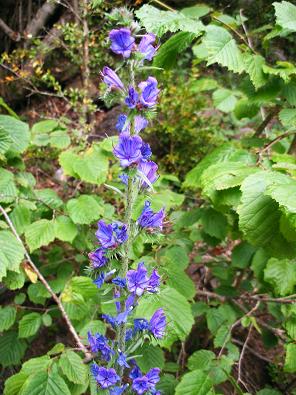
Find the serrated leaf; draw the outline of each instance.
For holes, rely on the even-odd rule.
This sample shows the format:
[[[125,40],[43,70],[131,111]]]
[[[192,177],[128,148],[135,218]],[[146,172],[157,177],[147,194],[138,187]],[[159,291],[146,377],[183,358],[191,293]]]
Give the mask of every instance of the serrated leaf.
[[[275,258],[270,258],[264,271],[264,277],[265,281],[271,284],[274,288],[277,294],[281,296],[285,296],[293,293],[296,285],[296,265],[295,261],[287,260],[289,259],[284,259],[280,260]]]
[[[55,220],[55,237],[59,239],[59,240],[66,241],[72,243],[72,242],[78,233],[78,231],[77,226],[73,223],[71,219],[65,216],[58,216]]]
[[[55,230],[54,221],[49,220],[45,219],[41,219],[33,223],[26,228],[25,235],[26,241],[28,245],[31,252],[43,246],[46,246],[52,242],[55,238]]]
[[[290,31],[295,32],[296,30],[296,6],[291,3],[292,2],[283,1],[281,2],[274,2],[273,5],[275,9],[276,21],[276,23],[284,29],[288,29]]]
[[[285,108],[287,109],[282,109],[279,114],[279,118],[282,123],[285,127],[295,127],[296,125],[296,109],[291,109]]]
[[[135,12],[136,15],[144,26],[147,31],[154,33],[158,36],[161,36],[168,31],[175,32],[179,30],[187,32],[197,33],[204,28],[203,24],[195,18],[190,18],[183,14],[178,12],[168,11],[162,11],[157,8],[147,4],[144,4],[140,9]]]
[[[63,205],[63,201],[62,200],[53,189],[47,188],[44,189],[34,190],[35,196],[36,194],[36,198],[46,205],[53,209],[55,209],[59,208]]]
[[[79,158],[79,156],[77,154],[70,150],[62,152],[59,156],[59,162],[63,170],[63,171],[66,175],[78,178],[78,176],[74,169],[74,164]]]
[[[81,224],[89,224],[100,218],[104,213],[104,208],[99,204],[95,198],[89,195],[82,195],[75,199],[71,199],[68,201],[66,206],[70,216],[74,223]]]
[[[208,25],[206,30],[206,34],[203,40],[203,42],[208,52],[208,60],[207,65],[210,65],[216,63],[228,68],[230,70],[235,72],[240,73],[244,70],[244,65],[242,55],[235,41],[230,33],[225,29],[221,27],[213,25]]]
[[[154,59],[153,64],[154,66],[159,67],[166,69],[170,69],[174,67],[176,63],[178,58],[178,54],[179,54],[189,47],[194,38],[197,37],[197,34],[186,32],[179,32],[173,36],[166,41],[160,48],[157,53]]]
[[[49,143],[52,147],[57,147],[55,148],[63,149],[67,148],[70,144],[71,143],[71,139],[70,138],[65,130],[56,130],[50,134]]]
[[[2,279],[3,282],[8,289],[14,290],[19,289],[23,287],[25,282],[25,276],[23,271],[20,271],[20,273],[12,272],[13,271],[8,271],[6,277]]]
[[[12,143],[12,140],[8,132],[3,129],[3,127],[0,127],[0,154],[5,154],[8,150]]]
[[[26,348],[26,344],[23,339],[18,339],[17,333],[12,331],[8,331],[10,332],[6,332],[0,336],[0,363],[3,367],[10,366],[19,365],[25,353]]]
[[[296,104],[296,82],[295,80],[293,81],[288,82],[290,83],[285,84],[282,91],[283,95],[287,100],[290,105],[295,106]]]
[[[7,203],[13,202],[17,196],[18,193],[15,185],[13,173],[5,169],[1,168],[0,169],[0,202]]]
[[[259,106],[253,103],[249,103],[249,99],[240,99],[236,104],[234,111],[234,116],[235,114],[236,118],[240,120],[244,118],[252,118],[257,115],[259,110]]]
[[[66,377],[72,382],[78,384],[83,384],[87,381],[88,371],[85,365],[84,365],[81,357],[73,351],[67,350],[60,358],[59,362],[59,366]]]
[[[187,373],[182,377],[181,382],[177,385],[175,394],[178,395],[210,395],[213,385],[211,380],[209,376],[200,370],[194,370],[193,372]]]
[[[99,185],[106,181],[108,170],[109,162],[108,158],[104,153],[99,147],[94,146],[89,149],[82,155],[76,157],[72,165],[74,172],[78,175],[81,180],[98,185]]]
[[[41,325],[42,320],[41,319],[41,315],[38,313],[34,312],[24,316],[19,322],[19,338],[26,338],[32,336],[37,333]]]
[[[6,306],[0,309],[0,332],[6,331],[7,330],[14,324],[16,316],[16,310],[14,307],[10,306]]]
[[[283,178],[282,183],[278,182],[270,185],[266,188],[265,194],[271,197],[281,206],[285,208],[288,212],[292,213],[296,213],[296,203],[295,199],[296,189],[296,183],[293,179],[286,176],[286,179]]]
[[[181,13],[187,16],[191,17],[200,18],[208,14],[208,13],[213,9],[205,4],[196,4],[196,5],[189,7],[183,8],[181,11]]]
[[[30,134],[28,124],[21,121],[13,117],[6,115],[0,115],[0,127],[6,131],[9,135],[12,141],[11,146],[10,144],[9,150],[13,151],[17,153],[22,153],[28,147],[30,138]]]
[[[216,238],[222,240],[226,237],[227,233],[227,220],[225,216],[219,212],[211,208],[209,208],[204,210],[201,217],[201,221],[203,225],[203,228],[204,232],[211,236]]]
[[[217,89],[213,94],[213,96],[214,106],[219,110],[223,112],[228,113],[234,110],[237,101],[236,97],[233,93],[233,91],[227,89],[221,88],[222,89]]]
[[[5,382],[4,392],[3,395],[19,395],[21,392],[21,390],[28,377],[27,375],[21,372],[9,377]]]
[[[28,225],[30,225],[31,221],[31,212],[26,206],[19,204],[12,210],[12,211],[9,216],[11,220],[19,235],[21,235],[25,230]]]
[[[162,394],[169,395],[174,395],[175,393],[175,389],[178,383],[178,382],[174,376],[170,374],[165,374],[163,375],[162,375],[159,382],[156,386],[157,389],[161,391]]]
[[[267,82],[267,79],[263,71],[263,66],[265,62],[264,58],[261,55],[247,54],[248,53],[244,54],[243,59],[245,65],[245,69],[249,76],[256,90],[262,86]]]
[[[212,361],[216,358],[215,354],[211,351],[207,350],[198,350],[191,355],[188,360],[188,368],[191,370],[201,369],[202,370],[206,369],[210,366]]]
[[[285,372],[294,373],[296,372],[296,344],[292,343],[286,345],[286,354],[285,359],[284,370]]]
[[[137,363],[141,370],[145,373],[147,373],[151,368],[156,367],[163,369],[165,361],[163,352],[160,347],[151,345],[146,343],[142,346],[142,347],[138,348],[135,353],[138,355],[142,355],[144,356],[138,359],[137,358]]]
[[[0,231],[0,280],[6,276],[7,270],[18,272],[20,271],[19,267],[24,257],[24,247],[15,237],[10,231]]]
[[[25,362],[22,366],[21,372],[27,375],[28,376],[40,371],[46,371],[50,365],[51,364],[51,360],[49,356],[45,355],[44,356],[33,358]]]
[[[61,376],[55,371],[52,370],[48,372],[36,372],[36,374],[30,376],[26,382],[25,386],[22,390],[22,395],[71,395],[69,390],[65,382]]]

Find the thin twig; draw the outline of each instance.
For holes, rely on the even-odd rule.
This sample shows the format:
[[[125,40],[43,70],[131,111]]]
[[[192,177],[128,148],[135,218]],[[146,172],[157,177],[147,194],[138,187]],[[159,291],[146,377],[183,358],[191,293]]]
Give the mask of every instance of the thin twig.
[[[273,363],[274,361],[262,355],[257,352],[251,347],[247,345],[245,345],[245,349],[252,354],[262,360],[268,363]],[[230,340],[235,344],[243,346],[245,343],[237,339],[233,338]]]
[[[164,8],[169,10],[175,12],[176,10],[166,4],[159,0],[153,0],[151,1],[163,7]]]
[[[16,238],[23,247],[25,256],[31,267],[52,297],[56,303],[67,325],[69,330],[73,336],[79,348],[85,355],[85,362],[86,362],[92,359],[92,355],[81,341],[66,312],[63,305],[58,297],[54,292],[46,280],[32,260],[25,246],[17,232],[14,226],[4,208],[0,204],[0,210],[13,233]]]
[[[250,338],[253,327],[253,325],[250,325],[247,337],[243,345],[242,349],[238,363],[238,383],[240,383],[244,386],[247,391],[249,391],[248,387],[244,381],[242,379],[242,364],[245,352],[248,345],[247,344]]]
[[[269,114],[265,117],[264,116],[263,122],[259,125],[254,134],[254,137],[259,137],[273,118],[278,114],[281,108],[280,106],[276,106],[272,108]]]

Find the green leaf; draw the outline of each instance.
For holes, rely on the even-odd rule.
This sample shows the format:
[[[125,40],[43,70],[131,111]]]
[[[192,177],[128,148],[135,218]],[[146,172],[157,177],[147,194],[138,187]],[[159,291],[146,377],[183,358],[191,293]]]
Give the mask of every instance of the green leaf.
[[[278,390],[265,388],[266,389],[263,389],[258,392],[256,392],[256,395],[281,395],[283,394],[279,391]]]
[[[4,129],[9,135],[12,141],[11,145],[10,145],[9,149],[17,153],[21,153],[25,151],[29,144],[30,136],[29,128],[27,124],[13,117],[6,115],[0,115],[0,128]]]
[[[151,368],[156,367],[163,369],[165,361],[164,357],[163,352],[160,347],[149,345],[151,344],[144,343],[143,347],[138,348],[135,353],[138,355],[142,355],[144,356],[138,359],[137,358],[137,363],[141,370],[145,373],[147,373]]]
[[[160,67],[166,69],[170,69],[174,67],[177,62],[178,54],[179,54],[189,47],[192,42],[197,35],[193,33],[185,32],[179,32],[173,36],[166,41],[160,48],[157,52],[157,54],[152,64],[156,67]]]
[[[288,212],[292,213],[296,213],[296,202],[294,198],[296,191],[296,182],[292,179],[287,176],[278,182],[273,183],[275,184],[268,185],[266,189],[265,194],[273,198],[279,205],[284,207]]]
[[[9,377],[5,382],[4,392],[3,395],[19,395],[21,392],[22,388],[28,377],[25,373],[21,372]]]
[[[12,143],[12,140],[8,132],[3,129],[3,127],[0,127],[0,154],[4,154],[7,152],[10,147]]]
[[[63,205],[63,201],[62,200],[53,189],[47,188],[44,189],[34,190],[35,195],[37,199],[44,203],[47,207],[48,206],[53,209],[57,209],[61,207]]]
[[[39,313],[34,312],[24,316],[20,321],[19,324],[19,338],[26,338],[35,335],[39,329],[41,325],[42,321],[41,316]]]
[[[49,220],[45,219],[41,219],[33,223],[26,228],[25,235],[26,241],[28,245],[31,252],[43,246],[46,246],[52,242],[55,238],[55,230],[54,221]]]
[[[24,248],[21,244],[10,231],[0,231],[0,280],[6,276],[7,270],[10,270],[15,272],[19,272],[19,266],[22,261],[24,257]]]
[[[286,354],[285,359],[284,370],[285,372],[294,373],[296,372],[296,345],[295,343],[291,343],[286,345]]]
[[[98,291],[98,290],[96,286],[90,277],[82,276],[75,276],[77,277],[72,277],[68,285],[74,293],[80,293],[85,299],[93,297],[97,295]]]
[[[16,310],[14,307],[10,306],[6,306],[0,309],[0,332],[6,331],[7,330],[14,324],[16,316]]]
[[[287,100],[290,105],[295,106],[296,104],[296,81],[294,80],[295,81],[290,81],[290,82],[284,85],[282,92],[283,95]]]
[[[202,23],[195,18],[190,18],[183,14],[178,12],[168,11],[162,11],[150,5],[145,4],[137,11],[135,13],[147,31],[154,33],[158,36],[161,36],[168,31],[175,32],[179,30],[187,32],[195,33],[199,33],[204,27]]]
[[[204,232],[210,235],[211,236],[221,240],[225,239],[225,238],[227,234],[227,220],[224,215],[217,211],[211,208],[208,208],[203,211],[201,218],[202,223]]]
[[[59,366],[66,377],[72,382],[78,384],[83,384],[87,381],[88,373],[87,367],[83,363],[83,361],[81,357],[73,351],[67,350],[60,358],[59,362]]]
[[[98,320],[91,320],[93,321],[89,321],[79,332],[80,337],[85,340],[87,339],[87,334],[89,330],[92,334],[97,333],[102,334],[104,335],[106,331],[106,327],[104,323],[102,321]]]
[[[181,382],[177,385],[175,395],[210,395],[212,387],[212,382],[209,376],[200,370],[194,370],[193,372],[187,373],[182,377]]]
[[[207,350],[198,350],[191,355],[188,360],[188,368],[191,370],[201,369],[202,370],[206,369],[210,366],[212,361],[216,358],[215,354],[211,351]]]
[[[256,250],[255,248],[246,242],[241,242],[240,244],[236,245],[232,251],[231,262],[233,267],[239,268],[241,269],[245,268],[249,266],[251,262],[251,260]]]
[[[72,164],[74,172],[78,175],[81,180],[98,185],[99,185],[105,182],[107,177],[109,162],[108,158],[102,150],[98,146],[94,146],[89,149],[81,156],[77,156]]]
[[[294,289],[296,285],[296,265],[295,261],[287,260],[289,259],[284,259],[280,260],[275,258],[270,258],[264,271],[264,277],[265,281],[271,284],[274,288],[277,294],[281,296],[285,296],[293,293]]]
[[[31,221],[31,212],[26,206],[19,204],[12,210],[12,211],[9,216],[11,220],[19,235],[21,235],[25,230],[28,225],[30,225]]]
[[[285,127],[295,127],[296,125],[296,109],[282,109],[279,114],[279,118],[282,123]]]
[[[78,232],[77,226],[73,223],[71,219],[65,216],[58,216],[55,220],[55,237],[59,239],[60,240],[72,243],[72,242],[76,236],[77,236]]]
[[[178,383],[178,382],[174,376],[170,374],[166,374],[162,375],[159,382],[156,386],[157,389],[163,392],[160,393],[167,395],[174,395],[175,393],[175,389]]]
[[[212,8],[204,4],[196,4],[196,5],[189,7],[183,8],[181,11],[181,13],[189,17],[200,18],[208,14],[212,9]]]
[[[215,348],[222,347],[230,340],[231,336],[230,329],[228,325],[222,325],[218,330],[215,336],[214,341],[214,346]]]
[[[292,76],[296,74],[296,68],[292,63],[285,61],[277,61],[275,66],[263,65],[263,69],[264,73],[282,78],[285,83],[289,82],[290,81]]]
[[[51,360],[49,356],[45,355],[44,356],[33,358],[25,362],[22,366],[21,372],[27,375],[28,376],[40,371],[46,371],[50,365],[51,364]]]
[[[286,29],[292,32],[296,32],[296,6],[291,3],[286,1],[281,1],[283,2],[274,2],[273,5],[275,9],[276,21],[276,23],[284,29]]]
[[[25,386],[22,390],[22,395],[71,395],[69,390],[65,382],[59,374],[56,371],[52,370],[48,372],[36,372],[36,374],[30,376],[26,382]]]
[[[70,216],[74,223],[81,224],[89,224],[97,220],[102,216],[104,212],[104,208],[99,204],[95,198],[89,195],[82,195],[75,199],[71,199],[68,201],[66,206]]]
[[[166,281],[167,285],[175,289],[186,297],[186,299],[193,299],[196,293],[195,289],[195,285],[191,278],[187,274],[184,270],[183,265],[183,261],[180,265],[180,261],[175,261],[170,263],[159,269],[160,274],[168,278]]]
[[[17,191],[14,180],[14,176],[13,173],[5,169],[1,168],[0,169],[0,202],[7,203],[13,202],[17,196]]]
[[[244,70],[244,66],[243,59],[242,55],[235,41],[227,30],[221,27],[213,25],[208,25],[206,30],[206,34],[203,40],[203,42],[208,52],[208,60],[207,65],[217,63],[228,68],[228,70],[240,73]]]
[[[70,150],[62,152],[59,156],[59,162],[63,170],[63,171],[66,175],[78,178],[78,176],[74,169],[74,165],[77,160],[79,160],[79,156],[72,151]]]
[[[8,271],[6,277],[2,279],[2,280],[6,287],[12,290],[14,290],[19,289],[23,287],[25,282],[25,275],[23,271],[21,269],[20,273],[12,272],[13,271]]]
[[[4,367],[8,366],[19,365],[25,353],[26,348],[26,344],[24,340],[18,338],[16,332],[10,331],[6,332],[0,336],[0,364]]]
[[[261,55],[257,55],[245,53],[243,57],[243,60],[245,65],[245,69],[249,76],[256,90],[260,88],[262,86],[267,82],[267,78],[264,73],[263,70],[263,65],[265,64],[265,60],[264,59]]]
[[[234,111],[236,118],[240,120],[244,118],[252,118],[257,115],[257,114],[259,110],[259,106],[253,103],[250,103],[248,99],[240,99],[236,104]]]
[[[65,130],[56,130],[50,134],[49,142],[52,147],[57,147],[55,148],[63,149],[67,148],[70,144],[71,143],[71,139],[70,138]]]
[[[234,110],[237,100],[235,96],[232,91],[227,89],[221,88],[222,89],[217,89],[213,94],[214,107],[223,112],[228,113]]]
[[[194,321],[190,305],[187,301],[185,297],[174,289],[166,286],[158,295],[154,295],[149,297],[144,298],[140,301],[136,311],[137,317],[144,317],[150,320],[156,309],[163,308],[165,312],[169,328],[168,329],[169,332],[173,332],[180,340],[184,340],[190,331]]]

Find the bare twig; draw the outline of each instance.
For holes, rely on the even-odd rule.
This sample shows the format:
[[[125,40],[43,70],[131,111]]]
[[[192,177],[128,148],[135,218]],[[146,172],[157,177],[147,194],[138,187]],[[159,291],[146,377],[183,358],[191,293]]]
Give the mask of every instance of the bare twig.
[[[172,12],[177,11],[163,2],[159,0],[153,0],[153,2],[157,4],[170,11],[174,11]]]
[[[270,359],[262,355],[257,352],[251,347],[247,345],[245,345],[245,349],[252,354],[262,360],[268,363],[273,363],[273,360]],[[233,338],[230,340],[235,344],[243,346],[245,343],[237,339]]]
[[[20,33],[13,31],[0,17],[0,27],[4,32],[4,33],[8,35],[10,39],[17,42],[21,40],[21,36]]]
[[[4,208],[0,204],[0,210],[13,233],[16,238],[23,247],[25,256],[28,262],[33,270],[37,275],[39,279],[45,287],[50,294],[57,305],[66,323],[68,328],[75,340],[80,350],[84,353],[85,357],[85,361],[88,361],[92,359],[92,355],[81,341],[66,312],[63,305],[58,297],[54,292],[46,280],[32,260],[25,246],[17,232],[14,226]]]
[[[263,122],[259,125],[254,134],[254,137],[259,137],[264,130],[274,117],[278,114],[280,110],[280,106],[276,106],[272,108],[269,114],[265,117],[264,116]]]
[[[247,346],[247,344],[250,338],[253,327],[253,325],[250,325],[247,337],[243,345],[242,349],[238,363],[238,383],[240,383],[244,386],[247,391],[249,391],[248,387],[244,381],[242,379],[242,364],[244,356]]]
[[[246,38],[248,42],[249,47],[254,51],[254,47],[251,39],[248,33],[248,31],[246,25],[244,23],[243,18],[244,20],[243,9],[240,9],[240,17],[242,26],[246,36]]]
[[[47,0],[40,8],[37,12],[35,16],[27,25],[25,31],[27,37],[30,38],[35,37],[38,33],[44,26],[51,15],[53,15],[58,5],[58,3],[53,1]]]

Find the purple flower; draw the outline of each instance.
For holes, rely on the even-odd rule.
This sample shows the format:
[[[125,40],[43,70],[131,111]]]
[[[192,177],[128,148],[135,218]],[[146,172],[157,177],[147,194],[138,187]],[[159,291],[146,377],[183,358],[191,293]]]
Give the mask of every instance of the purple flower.
[[[115,53],[121,55],[125,58],[129,57],[134,46],[135,39],[131,36],[131,32],[129,29],[125,28],[120,28],[122,29],[114,29],[109,33],[109,37],[111,41],[111,50]]]
[[[145,55],[143,59],[151,61],[157,49],[158,48],[153,47],[152,43],[154,43],[156,38],[156,37],[154,34],[150,33],[149,34],[145,34],[142,38],[139,44],[138,49],[141,53]]]
[[[158,94],[160,90],[157,87],[157,80],[153,77],[148,77],[147,81],[142,82],[138,85],[141,90],[140,101],[144,107],[151,107],[155,105],[157,100]]]
[[[135,133],[138,133],[143,129],[147,127],[149,122],[148,121],[147,119],[139,115],[136,115],[134,119],[134,127]]]
[[[160,308],[154,313],[150,320],[150,330],[154,336],[155,338],[160,339],[164,337],[166,324],[166,318],[164,312],[162,308]]]
[[[147,377],[146,376],[142,376],[133,380],[132,389],[139,395],[141,395],[148,391],[150,388],[149,382]]]
[[[120,114],[117,121],[116,125],[116,129],[120,132],[125,132],[129,133],[130,131],[130,121],[129,123],[127,115],[123,114]]]
[[[108,362],[111,358],[111,354],[115,354],[114,353],[108,344],[108,341],[106,337],[97,333],[94,335],[91,334],[91,332],[88,332],[88,340],[90,347],[91,351],[95,353],[100,352],[102,356],[102,358]]]
[[[89,257],[92,263],[92,265],[94,268],[98,268],[102,267],[107,264],[108,260],[105,255],[107,251],[102,248],[99,248],[94,251],[88,254]]]
[[[124,85],[118,76],[115,71],[114,71],[110,68],[106,66],[105,66],[102,71],[101,74],[103,78],[103,80],[108,86],[109,87],[115,89],[124,90]]]
[[[152,152],[149,144],[144,142],[142,145],[141,150],[142,158],[144,159],[148,159],[152,154]]]
[[[134,366],[132,370],[130,371],[129,376],[131,379],[135,379],[141,377],[142,377],[142,373],[140,369],[136,363],[135,360],[130,361],[133,362],[133,366]]]
[[[96,233],[96,236],[99,241],[104,248],[114,248],[123,243],[126,241],[128,237],[127,233],[127,229],[126,225],[119,223],[106,224],[102,219],[98,223],[98,229]]]
[[[141,332],[149,329],[149,323],[146,319],[142,318],[138,318],[140,319],[134,319],[134,328],[135,332]]]
[[[113,229],[112,224],[107,224],[102,220],[101,219],[98,223],[98,229],[96,233],[96,236],[103,247],[106,248],[114,247],[116,245],[116,241],[113,233]]]
[[[160,369],[158,368],[154,368],[150,369],[146,375],[146,376],[148,379],[148,381],[151,386],[155,386],[158,382],[160,380],[159,376],[160,372]]]
[[[120,379],[116,372],[113,368],[108,368],[100,367],[96,364],[95,363],[91,365],[91,372],[97,382],[101,387],[101,388],[105,389],[112,386],[116,384]]]
[[[119,179],[121,180],[124,185],[128,185],[128,181],[129,177],[127,174],[123,173],[124,174],[119,175]]]
[[[158,174],[157,173],[158,167],[156,163],[152,161],[145,161],[141,160],[138,166],[138,169],[139,173],[144,175],[149,181],[152,185],[158,178]],[[148,188],[149,186],[146,181],[142,180],[141,181],[142,188]]]
[[[141,296],[144,292],[148,285],[147,270],[145,267],[143,261],[138,264],[137,270],[130,270],[128,271],[126,276],[127,278],[127,282],[128,290],[138,296]]]
[[[134,334],[132,329],[130,328],[126,330],[126,334],[125,339],[126,341],[130,341],[133,337]]]
[[[152,293],[153,293],[157,292],[160,285],[160,276],[156,270],[154,268],[153,271],[149,279],[147,290]]]
[[[123,278],[117,277],[113,279],[112,278],[112,283],[113,283],[121,288],[124,288],[126,285],[126,280]]]
[[[137,105],[139,100],[139,96],[136,90],[131,86],[128,91],[128,95],[125,99],[125,102],[127,106],[131,109],[135,108]]]
[[[126,359],[126,355],[124,353],[120,352],[119,351],[119,355],[117,361],[117,362],[119,366],[124,366],[128,368],[131,366],[127,363]]]
[[[97,287],[98,288],[100,289],[104,283],[105,277],[105,273],[103,272],[102,271],[99,275],[93,282]]]
[[[130,166],[131,164],[139,162],[141,158],[141,153],[142,139],[138,136],[131,136],[126,133],[121,133],[119,137],[119,142],[117,146],[113,149],[114,154],[120,161],[121,166],[124,167]]]
[[[109,394],[112,395],[121,395],[125,390],[128,386],[128,384],[124,384],[126,385],[119,387],[115,387],[109,390]]]
[[[164,217],[165,217],[165,212],[163,208],[159,211],[154,213],[152,209],[150,208],[151,204],[151,202],[147,201],[145,201],[144,207],[141,214],[136,222],[143,228],[153,229],[158,228],[162,229]]]
[[[103,319],[113,327],[111,328],[116,328],[117,324],[116,318],[115,318],[111,316],[106,314],[102,314],[102,319]]]
[[[116,319],[117,325],[125,323],[127,320],[128,315],[131,314],[132,311],[134,307],[135,301],[135,296],[132,294],[128,296],[125,302],[125,310],[117,315]]]

